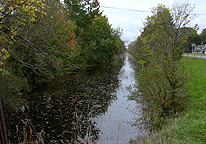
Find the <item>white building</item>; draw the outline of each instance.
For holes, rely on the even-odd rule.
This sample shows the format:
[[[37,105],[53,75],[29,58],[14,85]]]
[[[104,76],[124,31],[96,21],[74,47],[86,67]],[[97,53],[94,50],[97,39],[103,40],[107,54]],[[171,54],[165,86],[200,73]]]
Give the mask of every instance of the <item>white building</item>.
[[[201,54],[206,54],[206,44],[204,45],[200,45],[192,44],[192,53]]]

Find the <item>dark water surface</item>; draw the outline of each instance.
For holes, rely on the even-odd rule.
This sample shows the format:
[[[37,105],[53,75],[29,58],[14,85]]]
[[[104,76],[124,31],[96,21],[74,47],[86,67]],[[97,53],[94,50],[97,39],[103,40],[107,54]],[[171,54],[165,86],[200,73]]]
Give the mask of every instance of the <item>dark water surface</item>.
[[[129,86],[133,90],[132,86],[136,85],[135,76],[135,72],[129,60],[131,57],[127,52],[126,55],[123,66],[118,66],[108,70],[89,73],[71,75],[62,77],[61,79],[55,80],[32,93],[27,96],[27,105],[23,106],[17,113],[6,113],[5,115],[8,137],[12,143],[17,143],[25,131],[27,131],[29,137],[32,128],[32,135],[37,135],[40,131],[45,143],[98,143],[102,144],[121,143],[125,144],[129,143],[130,138],[133,139],[142,134],[138,126],[135,125],[136,120],[141,116],[141,105],[135,101],[129,100],[127,96],[130,95]],[[27,130],[23,130],[26,124]],[[17,125],[18,127],[18,135],[17,132]]]

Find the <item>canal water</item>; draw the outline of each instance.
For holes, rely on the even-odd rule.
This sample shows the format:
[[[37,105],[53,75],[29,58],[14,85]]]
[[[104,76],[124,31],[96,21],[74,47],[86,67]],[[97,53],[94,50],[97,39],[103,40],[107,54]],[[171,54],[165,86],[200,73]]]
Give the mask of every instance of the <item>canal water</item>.
[[[124,64],[120,70],[118,77],[119,83],[118,87],[115,94],[117,98],[111,102],[113,103],[108,107],[107,112],[94,118],[94,120],[97,124],[96,123],[97,126],[101,131],[99,138],[99,143],[104,144],[109,143],[107,144],[115,143],[113,144],[119,143],[117,144],[121,143],[124,144],[129,143],[130,139],[134,139],[139,135],[141,134],[140,128],[136,126],[136,122],[141,116],[141,104],[133,100],[128,100],[128,96],[130,96],[130,92],[135,90],[136,79],[135,76],[135,71],[129,61],[129,57],[132,58],[128,53],[126,53],[126,57],[124,61]]]
[[[20,108],[18,112],[7,112],[5,115],[8,138],[14,143],[21,141],[25,138],[25,133],[27,133],[27,139],[37,139],[37,135],[41,135],[45,143],[77,143],[122,144],[128,144],[130,140],[144,134],[140,126],[137,121],[141,116],[142,105],[133,100],[128,99],[130,92],[135,90],[134,85],[136,84],[135,75],[135,71],[130,61],[133,58],[126,52],[123,65],[119,65],[110,69],[81,74],[76,74],[65,76],[60,79],[57,79],[33,92],[25,96],[26,98],[26,104]]]

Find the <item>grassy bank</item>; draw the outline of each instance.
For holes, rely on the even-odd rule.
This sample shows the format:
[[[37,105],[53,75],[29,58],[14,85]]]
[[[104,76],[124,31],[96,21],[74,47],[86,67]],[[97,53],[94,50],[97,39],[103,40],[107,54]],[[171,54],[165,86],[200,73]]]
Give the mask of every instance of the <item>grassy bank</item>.
[[[183,58],[183,61],[186,61],[185,66],[187,71],[192,73],[190,77],[189,75],[189,81],[188,89],[189,93],[187,101],[186,110],[178,115],[177,118],[168,120],[168,124],[165,126],[163,128],[160,132],[157,132],[152,134],[147,138],[143,140],[138,140],[137,144],[138,143],[171,143],[180,144],[178,143],[187,144],[197,144],[206,143],[206,60],[200,59]]]

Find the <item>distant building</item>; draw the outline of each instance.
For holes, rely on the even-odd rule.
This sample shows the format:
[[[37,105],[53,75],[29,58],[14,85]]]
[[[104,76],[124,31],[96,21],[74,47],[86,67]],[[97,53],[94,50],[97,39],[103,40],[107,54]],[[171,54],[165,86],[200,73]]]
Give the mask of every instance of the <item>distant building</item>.
[[[192,53],[201,54],[206,54],[206,45],[200,45],[192,44]]]

